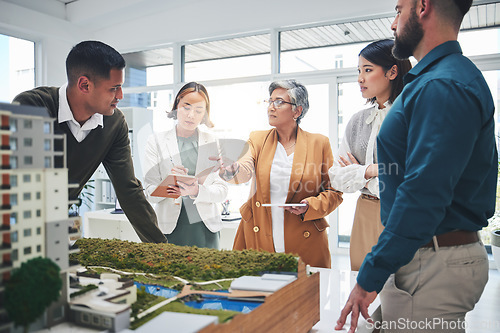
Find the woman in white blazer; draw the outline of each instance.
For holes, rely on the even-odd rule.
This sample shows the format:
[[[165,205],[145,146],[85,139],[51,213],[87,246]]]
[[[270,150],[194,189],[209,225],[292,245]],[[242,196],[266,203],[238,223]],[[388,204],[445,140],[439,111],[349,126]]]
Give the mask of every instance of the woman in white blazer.
[[[178,245],[219,248],[219,230],[223,227],[218,203],[222,202],[226,199],[228,188],[225,182],[219,177],[218,172],[211,172],[215,162],[208,160],[208,156],[218,156],[218,146],[215,136],[201,130],[197,127],[202,123],[210,127],[214,127],[209,118],[210,104],[208,94],[204,86],[195,82],[190,82],[180,89],[176,97],[172,110],[167,116],[178,120],[175,128],[169,131],[151,135],[147,144],[144,164],[146,172],[144,179],[144,184],[148,200],[155,205],[159,227],[166,236],[169,242]],[[169,174],[185,174],[197,177],[192,184],[182,183],[175,187],[169,187],[168,194],[179,195],[177,199],[165,197],[159,197],[151,195],[157,187]]]

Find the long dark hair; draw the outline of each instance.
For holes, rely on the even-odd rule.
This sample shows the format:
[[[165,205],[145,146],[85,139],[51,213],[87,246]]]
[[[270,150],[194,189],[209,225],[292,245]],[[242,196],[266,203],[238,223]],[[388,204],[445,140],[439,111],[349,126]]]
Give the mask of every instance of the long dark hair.
[[[386,39],[377,41],[371,43],[361,50],[358,56],[363,56],[368,61],[383,68],[385,72],[389,71],[396,64],[398,69],[397,77],[391,81],[391,93],[389,99],[390,103],[393,103],[396,98],[401,92],[403,88],[403,77],[412,67],[409,60],[400,60],[395,58],[392,53],[392,49],[394,44],[393,40]],[[375,96],[367,101],[373,104],[377,101]]]

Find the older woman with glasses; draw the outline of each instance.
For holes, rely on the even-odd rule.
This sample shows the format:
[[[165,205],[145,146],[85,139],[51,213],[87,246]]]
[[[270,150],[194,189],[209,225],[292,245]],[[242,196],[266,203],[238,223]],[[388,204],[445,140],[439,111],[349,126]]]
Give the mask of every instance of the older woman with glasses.
[[[333,189],[330,185],[328,170],[333,164],[333,156],[328,138],[322,135],[306,132],[299,127],[300,122],[307,112],[309,107],[307,90],[303,85],[293,80],[272,82],[269,88],[270,97],[267,109],[269,124],[275,128],[269,130],[252,132],[248,142],[250,148],[245,156],[231,165],[221,167],[221,178],[234,183],[243,183],[253,179],[250,199],[240,209],[242,219],[235,238],[233,249],[240,250],[249,248],[273,252],[297,253],[307,265],[321,267],[331,267],[331,262],[326,229],[329,226],[325,219],[342,201],[342,193]]]

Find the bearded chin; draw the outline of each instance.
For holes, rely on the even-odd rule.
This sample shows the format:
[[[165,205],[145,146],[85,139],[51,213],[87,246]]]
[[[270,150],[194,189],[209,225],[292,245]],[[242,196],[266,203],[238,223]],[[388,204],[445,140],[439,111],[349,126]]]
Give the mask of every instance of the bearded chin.
[[[396,37],[395,42],[392,51],[392,55],[393,53],[394,57],[400,60],[405,60],[412,56],[415,48],[412,44],[413,43],[408,43],[397,38]]]
[[[395,40],[394,45],[392,51],[393,55],[398,59],[403,60],[407,59],[414,54],[414,52],[424,35],[423,28],[417,17],[415,13],[415,9],[410,10],[413,14],[410,16],[408,21],[402,32],[397,37],[395,34]]]

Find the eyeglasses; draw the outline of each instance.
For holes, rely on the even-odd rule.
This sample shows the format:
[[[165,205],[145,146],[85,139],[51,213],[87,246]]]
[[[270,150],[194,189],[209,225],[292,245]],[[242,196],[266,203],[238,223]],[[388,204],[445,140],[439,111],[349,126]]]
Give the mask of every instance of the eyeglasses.
[[[277,99],[273,101],[274,100],[268,99],[270,100],[264,100],[265,103],[268,103],[268,107],[270,107],[272,103],[273,104],[275,108],[280,108],[283,104],[287,103],[285,104],[297,105],[294,103],[288,102],[281,99]]]

